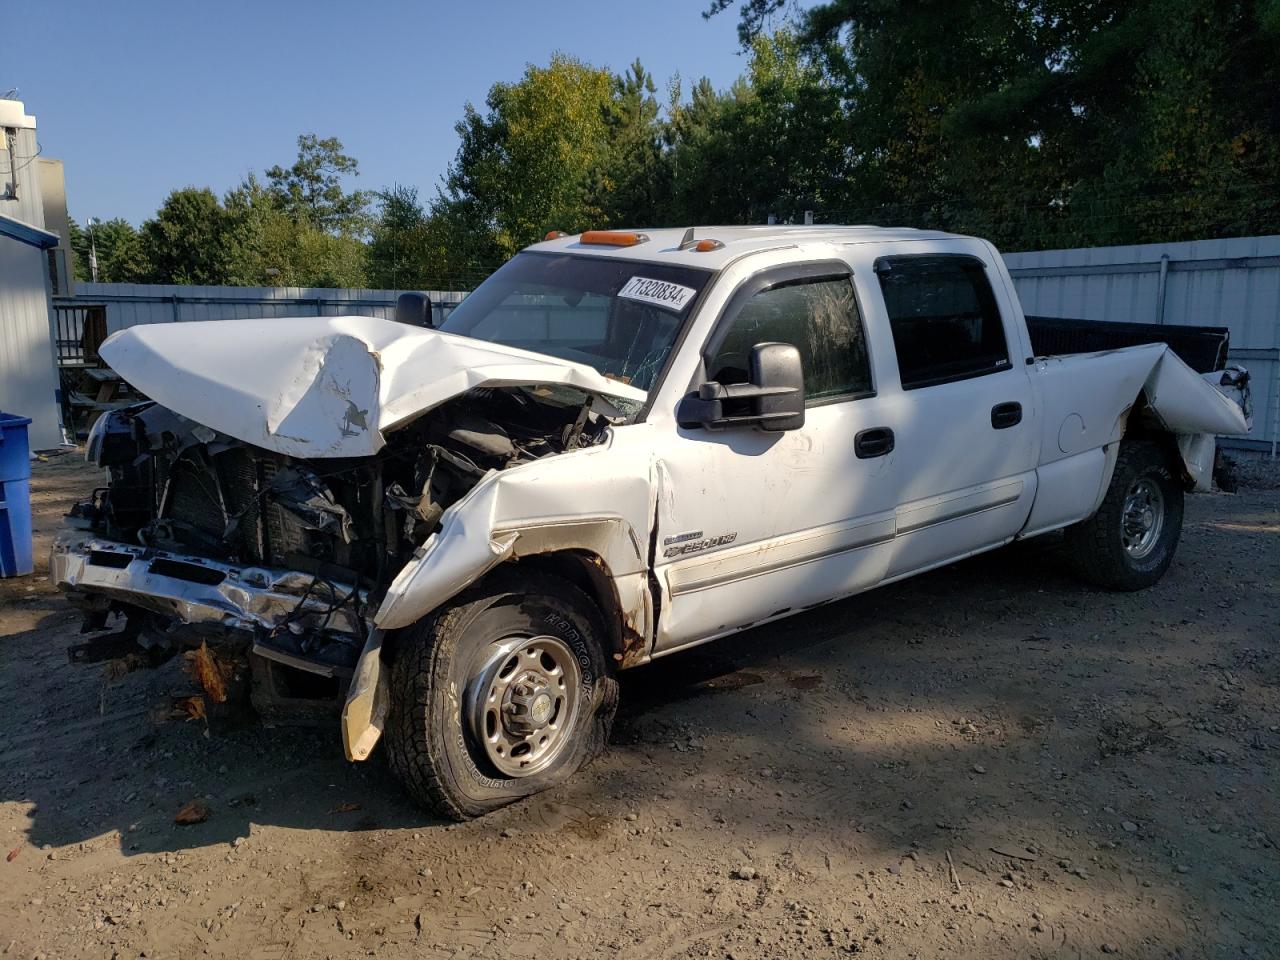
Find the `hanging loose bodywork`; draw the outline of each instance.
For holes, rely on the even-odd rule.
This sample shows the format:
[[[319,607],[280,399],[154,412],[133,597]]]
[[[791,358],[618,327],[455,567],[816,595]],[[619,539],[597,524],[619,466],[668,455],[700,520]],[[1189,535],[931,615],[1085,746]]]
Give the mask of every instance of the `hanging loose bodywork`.
[[[156,399],[103,416],[90,437],[88,457],[108,470],[111,482],[70,515],[76,530],[60,537],[53,554],[53,577],[86,606],[86,627],[100,629],[117,613],[126,622],[108,641],[77,645],[73,660],[100,659],[141,644],[156,662],[200,641],[248,659],[259,675],[253,691],[257,708],[269,714],[317,689],[332,695],[345,688],[359,654],[379,626],[377,604],[424,543],[455,534],[441,519],[457,501],[492,495],[495,479],[548,456],[588,452],[607,440],[607,427],[643,401],[644,392],[607,379],[589,368],[369,318],[337,318],[324,322],[261,321],[136,328],[114,336],[101,351],[134,385]],[[577,525],[582,537],[562,548],[614,547]],[[269,342],[243,359],[239,344],[264,340]],[[428,390],[409,370],[434,371]],[[521,553],[510,549],[491,554],[492,563]],[[643,533],[623,534],[629,546]]]
[[[1216,466],[1215,435],[1248,433],[1247,374],[1237,369],[1194,371],[1161,342],[1095,353],[1035,357],[1000,258],[982,241],[901,231],[847,234],[752,233],[697,253],[677,234],[628,235],[650,245],[643,258],[625,246],[601,251],[570,237],[546,243],[546,286],[583,260],[603,276],[612,305],[582,324],[603,324],[599,369],[588,363],[462,335],[355,317],[140,326],[114,335],[100,354],[150,401],[102,417],[90,436],[88,456],[108,472],[109,483],[71,513],[73,526],[54,546],[51,577],[85,607],[87,629],[105,634],[71,651],[81,661],[129,656],[136,666],[192,650],[249,676],[254,707],[272,719],[331,717],[340,705],[346,756],[363,760],[377,743],[390,709],[387,668],[405,631],[455,601],[500,566],[551,572],[580,588],[600,610],[609,660],[619,669],[1012,540],[1078,524],[1100,509],[1122,444],[1142,437],[1162,445],[1185,490],[1208,489]],[[842,269],[855,280],[876,389],[843,403],[811,406],[775,429],[760,399],[786,395],[785,385],[756,393],[763,343],[737,379],[715,382],[707,359],[746,296],[780,276],[828,278]],[[980,262],[992,277],[1011,359],[991,372],[992,400],[972,392],[938,404],[900,384],[884,305],[857,279],[876,275],[879,251],[891,247],[896,265],[906,255]],[[557,318],[593,301],[572,294],[534,303],[547,346],[573,358],[591,356],[583,329],[556,340]],[[637,316],[669,321],[667,354],[657,353]],[[512,262],[540,284],[542,260]],[[972,446],[992,461],[955,469]],[[952,443],[950,461],[920,439]],[[651,277],[668,260],[679,283]],[[895,450],[893,428],[917,445]]]

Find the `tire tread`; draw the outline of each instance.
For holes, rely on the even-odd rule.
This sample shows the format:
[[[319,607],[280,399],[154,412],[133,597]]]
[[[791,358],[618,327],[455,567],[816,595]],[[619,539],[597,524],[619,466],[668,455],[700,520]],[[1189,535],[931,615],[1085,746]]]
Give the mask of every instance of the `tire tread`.
[[[488,812],[492,807],[466,802],[451,789],[446,772],[451,764],[446,750],[437,750],[437,741],[420,729],[417,720],[428,706],[429,685],[448,675],[448,659],[476,608],[490,605],[505,595],[543,595],[561,598],[589,618],[596,638],[604,636],[594,602],[577,586],[561,578],[541,573],[519,576],[501,570],[434,613],[401,632],[391,675],[388,725],[385,738],[388,763],[394,775],[416,802],[444,818],[462,822]],[[607,670],[598,678],[605,695],[587,706],[594,710],[591,732],[592,741],[583,760],[584,765],[605,749],[617,704],[617,682]]]
[[[1169,469],[1165,451],[1155,442],[1148,440],[1122,441],[1108,489],[1102,503],[1092,516],[1068,528],[1065,532],[1066,556],[1075,573],[1088,582],[1107,589],[1129,591],[1145,588],[1160,579],[1171,563],[1181,525],[1181,490]],[[1132,480],[1153,467],[1162,469],[1177,495],[1177,503],[1168,503],[1165,522],[1176,527],[1173,544],[1168,548],[1166,557],[1156,568],[1154,574],[1137,572],[1127,564],[1116,542],[1126,492]]]

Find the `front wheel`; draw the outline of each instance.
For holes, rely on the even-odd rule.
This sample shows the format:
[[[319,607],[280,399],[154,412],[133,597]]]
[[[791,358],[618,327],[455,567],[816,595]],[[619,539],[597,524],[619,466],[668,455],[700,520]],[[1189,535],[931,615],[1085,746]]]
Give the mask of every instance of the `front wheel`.
[[[472,818],[562,782],[604,747],[616,708],[618,686],[609,671],[601,641],[604,634],[597,609],[581,590],[560,578],[504,572],[403,632],[399,638],[391,676],[391,711],[387,732],[388,761],[393,772],[417,802],[450,819]]]
[[[1158,582],[1171,564],[1180,535],[1183,516],[1183,489],[1171,472],[1165,450],[1151,441],[1122,442],[1109,488],[1098,511],[1088,519],[1065,530],[1068,555],[1077,573],[1090,582],[1108,589],[1131,591],[1146,588]]]

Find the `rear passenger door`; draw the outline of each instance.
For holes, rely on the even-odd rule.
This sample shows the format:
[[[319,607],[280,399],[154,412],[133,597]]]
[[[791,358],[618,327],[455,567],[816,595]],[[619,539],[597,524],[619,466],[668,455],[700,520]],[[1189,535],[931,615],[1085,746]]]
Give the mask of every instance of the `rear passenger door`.
[[[934,253],[880,257],[874,264],[883,310],[892,334],[899,383],[892,420],[897,437],[895,479],[898,488],[895,543],[887,578],[900,577],[1010,540],[1024,524],[1034,497],[1036,451],[1031,387],[1011,318],[1001,311],[993,283],[981,258],[963,254]]]

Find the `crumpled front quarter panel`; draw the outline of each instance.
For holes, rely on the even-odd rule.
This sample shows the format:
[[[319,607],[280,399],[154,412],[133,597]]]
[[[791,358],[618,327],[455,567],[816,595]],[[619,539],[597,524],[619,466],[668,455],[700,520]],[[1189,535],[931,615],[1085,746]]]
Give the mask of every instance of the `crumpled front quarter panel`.
[[[654,511],[647,423],[612,429],[608,444],[555,456],[503,472],[492,472],[465,497],[446,510],[440,528],[395,579],[374,619],[378,627],[387,630],[407,627],[471,585],[498,564],[513,557],[529,555],[522,549],[522,540],[539,553],[554,550],[583,550],[599,556],[613,579],[644,573],[648,567],[649,536]]]

